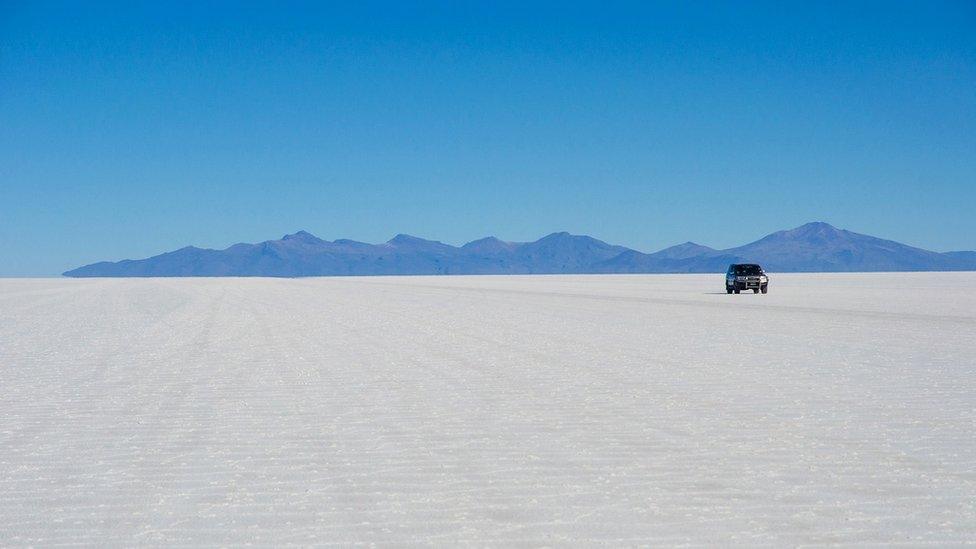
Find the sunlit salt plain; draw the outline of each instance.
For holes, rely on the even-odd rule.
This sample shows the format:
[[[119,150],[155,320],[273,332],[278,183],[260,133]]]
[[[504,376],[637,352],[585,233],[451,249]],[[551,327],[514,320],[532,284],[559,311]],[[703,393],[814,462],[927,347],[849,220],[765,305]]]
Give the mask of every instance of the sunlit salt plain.
[[[438,277],[284,279],[52,279],[0,280],[0,545],[84,543],[101,545],[304,544],[562,545],[879,543],[952,544],[976,541],[976,273],[774,275],[769,295],[725,295],[721,275]]]

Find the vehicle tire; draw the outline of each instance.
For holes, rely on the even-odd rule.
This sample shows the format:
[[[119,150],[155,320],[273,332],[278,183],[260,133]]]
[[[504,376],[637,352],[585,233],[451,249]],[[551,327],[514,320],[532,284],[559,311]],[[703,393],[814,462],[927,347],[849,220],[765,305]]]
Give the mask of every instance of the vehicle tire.
[[[758,288],[754,288],[753,290],[754,294],[758,294],[760,290]]]
[[[740,290],[739,289],[735,289],[734,292],[736,294],[740,294]]]
[[[766,286],[762,286],[761,288],[761,292],[762,294],[766,294],[768,290],[768,287]]]
[[[733,289],[731,287],[727,286],[726,287],[727,294],[731,294],[733,293]]]

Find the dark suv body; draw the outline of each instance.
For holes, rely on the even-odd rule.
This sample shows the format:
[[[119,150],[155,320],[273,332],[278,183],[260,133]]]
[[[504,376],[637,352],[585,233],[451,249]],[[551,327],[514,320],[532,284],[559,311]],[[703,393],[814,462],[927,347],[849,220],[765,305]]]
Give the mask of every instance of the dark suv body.
[[[768,278],[760,265],[754,264],[733,264],[729,266],[726,275],[726,290],[729,294],[733,293],[738,294],[743,290],[751,289],[755,293],[761,292],[766,295],[768,288]]]

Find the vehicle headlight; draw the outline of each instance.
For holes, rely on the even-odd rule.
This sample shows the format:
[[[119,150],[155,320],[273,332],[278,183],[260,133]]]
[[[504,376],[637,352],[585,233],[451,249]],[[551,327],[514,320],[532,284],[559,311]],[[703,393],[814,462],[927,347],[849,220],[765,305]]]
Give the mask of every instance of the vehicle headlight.
[[[761,276],[760,277],[760,281],[763,282],[767,282],[768,280],[767,276],[763,275]]]

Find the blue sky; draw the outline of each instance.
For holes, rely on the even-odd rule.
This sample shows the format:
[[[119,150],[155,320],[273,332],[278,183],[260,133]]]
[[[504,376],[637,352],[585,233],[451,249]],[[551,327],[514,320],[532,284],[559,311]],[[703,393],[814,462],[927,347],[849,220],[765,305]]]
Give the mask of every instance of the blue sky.
[[[976,3],[966,2],[640,3],[353,3],[349,5],[209,3],[78,4],[0,3],[0,275],[50,275],[92,261],[143,257],[191,244],[212,247],[269,239],[304,228],[326,239],[349,238],[379,243],[399,231],[456,244],[488,235],[523,241],[564,229],[650,252],[688,239],[719,248],[741,244],[773,231],[815,220],[940,251],[976,248]]]

